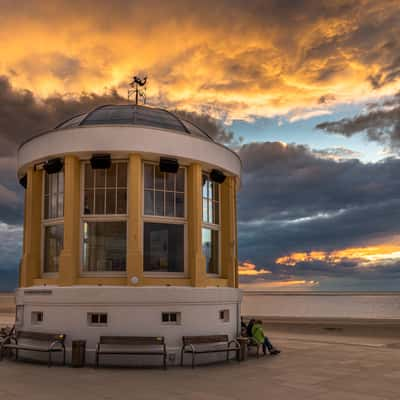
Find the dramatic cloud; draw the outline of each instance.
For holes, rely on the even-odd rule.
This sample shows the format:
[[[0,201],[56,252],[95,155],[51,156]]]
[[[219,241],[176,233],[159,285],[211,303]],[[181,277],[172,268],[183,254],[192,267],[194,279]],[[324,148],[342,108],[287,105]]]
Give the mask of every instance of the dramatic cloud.
[[[398,151],[400,148],[400,92],[396,95],[380,103],[370,104],[366,112],[359,115],[353,118],[348,118],[337,121],[329,122],[325,122],[317,125],[317,128],[330,133],[338,133],[349,137],[355,134],[366,133],[369,140],[379,142]]]
[[[256,265],[256,269],[266,269],[272,272],[263,278],[270,283],[291,280],[318,280],[320,289],[326,288],[325,279],[353,279],[367,282],[371,290],[378,275],[382,280],[387,276],[393,278],[400,278],[400,230],[398,222],[400,215],[400,179],[397,172],[400,167],[400,160],[389,159],[373,164],[364,164],[356,160],[341,160],[327,159],[303,146],[267,142],[244,145],[239,152],[245,165],[238,205],[240,258]],[[254,281],[246,276],[245,282]],[[336,288],[341,287],[339,281]]]
[[[394,92],[399,87],[400,61],[399,55],[400,11],[397,0],[358,0],[323,1],[259,0],[248,2],[240,0],[224,0],[196,2],[151,0],[144,2],[90,0],[83,2],[77,0],[44,2],[18,1],[3,1],[0,19],[0,38],[2,45],[2,60],[0,64],[0,74],[7,74],[18,88],[29,88],[37,95],[46,98],[55,92],[70,93],[103,93],[105,88],[118,87],[119,93],[125,96],[127,83],[134,73],[145,73],[150,76],[149,101],[191,111],[204,112],[230,120],[234,118],[249,119],[255,116],[272,116],[317,105],[328,106],[336,102],[351,102]]]

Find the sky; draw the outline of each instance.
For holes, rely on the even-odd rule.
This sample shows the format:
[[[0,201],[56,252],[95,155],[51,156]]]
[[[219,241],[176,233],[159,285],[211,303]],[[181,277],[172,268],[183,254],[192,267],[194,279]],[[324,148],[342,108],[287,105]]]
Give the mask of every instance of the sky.
[[[191,118],[220,142],[230,147],[240,155],[243,163],[241,190],[238,196],[238,231],[241,286],[246,289],[284,290],[348,290],[391,291],[400,289],[400,43],[400,8],[398,0],[328,0],[175,1],[69,0],[37,1],[1,0],[0,9],[0,291],[15,288],[21,251],[23,212],[23,190],[16,181],[16,154],[19,143],[42,130],[51,128],[64,119],[99,105],[126,101],[128,83],[135,74],[148,75],[147,101],[149,105],[164,107]]]

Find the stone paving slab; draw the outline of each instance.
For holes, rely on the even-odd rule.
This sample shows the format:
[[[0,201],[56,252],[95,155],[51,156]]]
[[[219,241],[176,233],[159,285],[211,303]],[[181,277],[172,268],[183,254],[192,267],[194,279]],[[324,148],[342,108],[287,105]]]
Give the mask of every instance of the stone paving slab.
[[[283,353],[277,357],[268,356],[257,359],[253,357],[243,363],[230,362],[198,367],[193,370],[189,368],[170,368],[166,371],[155,369],[102,368],[97,370],[90,367],[79,369],[56,367],[48,368],[44,365],[31,364],[6,360],[0,363],[0,399],[59,400],[80,400],[119,399],[128,397],[140,400],[187,400],[239,400],[251,398],[281,400],[293,399],[298,400],[370,400],[399,399],[400,387],[400,350],[381,347],[369,347],[350,344],[324,343],[302,340],[298,341],[274,338]]]

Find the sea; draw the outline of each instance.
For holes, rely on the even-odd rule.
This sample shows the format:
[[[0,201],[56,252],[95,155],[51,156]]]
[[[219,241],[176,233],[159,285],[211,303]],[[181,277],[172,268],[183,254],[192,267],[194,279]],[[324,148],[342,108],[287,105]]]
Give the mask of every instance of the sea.
[[[266,317],[307,318],[328,318],[351,319],[400,319],[400,292],[277,292],[255,291],[243,291],[243,298],[241,311],[242,315]]]
[[[400,319],[400,292],[279,292],[257,291],[243,291],[243,297],[241,311],[242,315],[283,318],[325,318],[368,319]],[[13,322],[15,310],[15,302],[13,293],[0,293],[0,327]]]

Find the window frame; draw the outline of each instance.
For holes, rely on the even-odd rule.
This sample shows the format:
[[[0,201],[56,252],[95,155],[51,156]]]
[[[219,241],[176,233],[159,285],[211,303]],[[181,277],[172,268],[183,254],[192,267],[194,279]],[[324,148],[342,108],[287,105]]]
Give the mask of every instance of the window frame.
[[[45,205],[45,182],[47,173],[43,168],[42,173],[42,193],[41,216],[41,230],[40,237],[41,241],[40,262],[41,276],[44,278],[53,278],[58,277],[59,271],[55,272],[45,272],[45,234],[46,228],[51,226],[58,225],[64,225],[64,216],[65,212],[64,208],[65,202],[65,176],[64,165],[62,169],[59,173],[62,171],[63,175],[63,185],[64,183],[63,192],[63,216],[54,218],[45,218],[45,214],[46,210]]]
[[[201,191],[202,217],[202,228],[209,229],[213,231],[218,231],[218,248],[217,269],[217,273],[211,273],[207,272],[207,265],[205,265],[205,271],[207,276],[215,278],[216,277],[221,277],[222,271],[221,265],[222,261],[221,246],[222,243],[221,238],[221,184],[217,183],[218,193],[218,219],[219,223],[218,224],[206,222],[204,221],[203,214],[204,209],[203,206],[203,182],[202,185]],[[202,183],[203,181],[203,175],[206,175],[211,182],[210,176],[210,172],[202,169]],[[214,204],[214,200],[213,201]]]
[[[127,269],[124,271],[84,271],[84,226],[85,222],[125,222],[126,226],[126,243],[128,246],[128,234],[129,196],[129,160],[125,158],[116,158],[111,160],[112,163],[127,163],[127,197],[126,214],[84,214],[85,198],[85,166],[90,163],[90,159],[81,159],[81,170],[80,193],[81,197],[80,202],[80,277],[127,277]],[[128,248],[126,247],[125,257],[127,263],[127,256]]]
[[[141,164],[142,168],[141,174],[142,178],[141,192],[142,206],[141,214],[142,216],[142,243],[143,265],[143,271],[144,277],[163,278],[187,278],[189,273],[188,268],[188,245],[187,212],[187,165],[180,165],[184,170],[184,217],[158,216],[145,214],[145,185],[144,181],[145,177],[145,164],[158,166],[158,163],[150,160],[142,160]],[[183,225],[183,235],[184,239],[183,248],[184,253],[183,256],[184,267],[183,272],[146,271],[144,265],[144,227],[145,223],[150,223]]]

